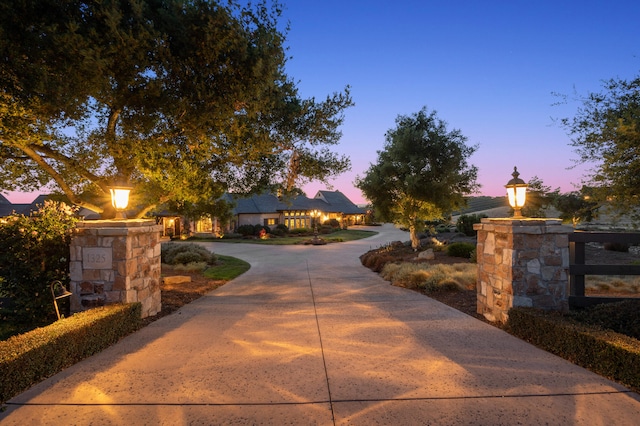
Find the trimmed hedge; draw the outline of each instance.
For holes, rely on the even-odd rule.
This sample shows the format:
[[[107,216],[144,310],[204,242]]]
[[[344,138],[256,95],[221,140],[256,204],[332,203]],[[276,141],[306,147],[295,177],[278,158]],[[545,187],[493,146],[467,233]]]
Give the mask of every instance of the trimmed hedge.
[[[21,335],[14,336],[5,341],[0,341],[0,403],[4,402],[35,384],[92,355],[96,354],[139,328],[141,321],[141,303],[110,305],[81,312],[60,320],[48,326],[36,329]]]
[[[569,317],[556,313],[545,312],[531,308],[512,308],[509,312],[509,317],[505,327],[506,331],[543,349],[566,359],[591,371],[619,382],[637,392],[640,391],[640,341],[631,337],[598,327],[591,327],[579,323]]]

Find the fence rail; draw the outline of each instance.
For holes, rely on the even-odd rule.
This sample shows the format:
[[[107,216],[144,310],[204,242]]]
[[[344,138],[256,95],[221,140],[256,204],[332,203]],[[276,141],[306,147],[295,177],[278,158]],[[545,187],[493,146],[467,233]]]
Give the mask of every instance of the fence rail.
[[[585,296],[585,275],[640,275],[640,265],[598,265],[586,264],[586,242],[634,244],[640,243],[640,233],[583,232],[577,231],[569,235],[570,260],[569,273],[570,292],[569,299],[569,305],[572,307],[584,307],[596,304],[603,303],[626,300],[630,298],[618,297],[607,297]]]

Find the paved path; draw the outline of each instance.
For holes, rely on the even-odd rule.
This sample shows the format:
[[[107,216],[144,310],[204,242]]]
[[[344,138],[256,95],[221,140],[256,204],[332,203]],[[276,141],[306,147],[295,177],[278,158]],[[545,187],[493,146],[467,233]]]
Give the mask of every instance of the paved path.
[[[640,418],[640,397],[616,384],[536,348],[497,329],[417,293],[392,286],[359,264],[358,255],[389,241],[409,238],[402,232],[385,225],[378,236],[360,241],[322,246],[266,246],[239,244],[207,243],[215,252],[236,256],[252,262],[250,272],[130,336],[105,351],[66,370],[13,399],[8,411],[0,415],[0,424],[133,425],[230,424],[317,425],[347,424],[360,425],[464,424],[483,425],[544,424],[637,425]]]

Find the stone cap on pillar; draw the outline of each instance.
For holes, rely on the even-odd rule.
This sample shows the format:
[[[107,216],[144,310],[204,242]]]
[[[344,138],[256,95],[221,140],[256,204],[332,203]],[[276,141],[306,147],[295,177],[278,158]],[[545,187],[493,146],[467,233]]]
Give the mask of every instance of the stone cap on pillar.
[[[482,218],[480,223],[474,224],[473,229],[477,231],[481,231],[531,234],[552,233],[569,233],[573,232],[573,227],[562,225],[562,220],[554,218]]]
[[[162,225],[157,225],[155,219],[125,219],[123,220],[91,220],[79,221],[76,225],[76,233],[90,233],[98,235],[126,235],[130,233],[151,232],[160,232],[162,229]]]

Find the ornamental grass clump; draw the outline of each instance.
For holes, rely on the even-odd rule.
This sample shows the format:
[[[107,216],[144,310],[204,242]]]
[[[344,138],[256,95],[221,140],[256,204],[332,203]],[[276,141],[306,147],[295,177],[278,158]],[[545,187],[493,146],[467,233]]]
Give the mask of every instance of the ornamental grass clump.
[[[173,266],[178,265],[186,265],[196,263],[203,263],[206,265],[211,265],[215,264],[217,257],[211,252],[205,248],[195,243],[167,243],[162,245],[161,254],[162,263]]]
[[[428,293],[440,291],[455,291],[475,288],[477,269],[476,265],[463,263],[453,264],[448,265],[442,264],[431,265],[422,263],[417,264],[413,263],[387,263],[380,273],[383,278],[389,280],[394,285],[402,287],[420,289]]]

